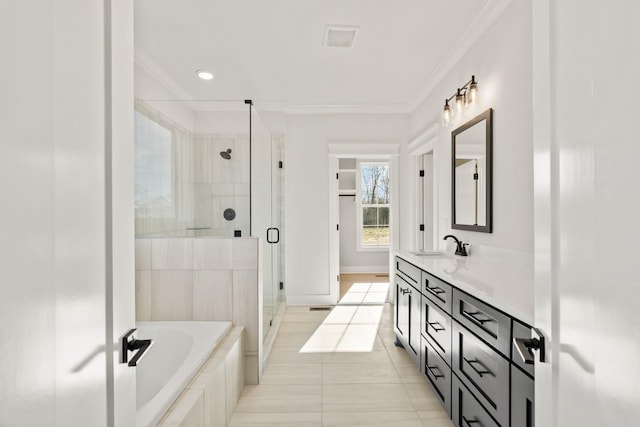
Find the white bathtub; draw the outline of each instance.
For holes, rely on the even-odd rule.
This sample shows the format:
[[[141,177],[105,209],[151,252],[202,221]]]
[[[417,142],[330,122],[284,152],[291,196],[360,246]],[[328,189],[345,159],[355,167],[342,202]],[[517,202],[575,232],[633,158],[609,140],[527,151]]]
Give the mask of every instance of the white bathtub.
[[[136,368],[137,394],[137,414],[136,423],[137,427],[150,427],[155,426],[194,375],[231,328],[231,322],[215,321],[157,321],[155,322],[137,322],[136,337],[140,339],[154,339],[154,344]]]

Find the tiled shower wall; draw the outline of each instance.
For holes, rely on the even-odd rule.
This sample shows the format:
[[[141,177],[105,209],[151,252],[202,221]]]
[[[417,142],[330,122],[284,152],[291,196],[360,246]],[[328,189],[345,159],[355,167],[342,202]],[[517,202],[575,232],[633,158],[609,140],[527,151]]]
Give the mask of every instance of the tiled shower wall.
[[[258,238],[136,238],[136,319],[140,321],[154,320],[225,320],[245,328],[245,345],[246,379],[248,384],[257,384],[259,360],[261,360],[260,323],[262,307],[258,260]]]
[[[204,228],[199,232],[208,235],[230,237],[234,237],[234,230],[240,230],[243,236],[249,236],[250,214],[249,203],[250,191],[249,154],[249,135],[231,134],[196,134],[193,143],[193,153],[194,165],[193,169],[194,219],[193,228]],[[232,208],[235,212],[235,218],[229,220],[224,217],[224,211]],[[219,153],[225,153],[230,150],[230,159],[223,158]]]

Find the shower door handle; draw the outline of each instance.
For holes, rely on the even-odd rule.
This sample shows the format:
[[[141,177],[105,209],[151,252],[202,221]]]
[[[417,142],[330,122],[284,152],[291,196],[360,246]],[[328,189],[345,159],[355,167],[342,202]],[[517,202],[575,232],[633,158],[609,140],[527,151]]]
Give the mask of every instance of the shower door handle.
[[[280,238],[279,229],[277,228],[272,227],[267,229],[267,242],[271,244],[274,244],[279,243]],[[270,231],[273,230],[276,232],[276,238],[275,240],[271,240],[270,237]]]

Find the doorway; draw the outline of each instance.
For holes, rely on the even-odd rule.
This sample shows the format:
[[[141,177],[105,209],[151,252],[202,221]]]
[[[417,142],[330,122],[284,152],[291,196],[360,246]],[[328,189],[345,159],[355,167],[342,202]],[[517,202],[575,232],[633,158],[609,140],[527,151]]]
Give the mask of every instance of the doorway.
[[[387,280],[391,262],[389,252],[398,248],[397,223],[397,200],[392,195],[397,193],[397,160],[398,144],[329,144],[330,152],[330,184],[329,189],[330,231],[330,277],[335,277],[335,282],[331,287],[331,295],[336,303],[346,294],[353,283],[373,283]],[[363,274],[370,275],[371,281],[357,276]],[[373,172],[373,178],[366,175]]]

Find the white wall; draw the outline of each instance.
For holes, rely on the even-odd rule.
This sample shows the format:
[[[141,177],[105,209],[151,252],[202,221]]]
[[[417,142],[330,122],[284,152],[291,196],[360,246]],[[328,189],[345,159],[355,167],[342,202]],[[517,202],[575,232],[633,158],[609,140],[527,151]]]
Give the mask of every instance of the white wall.
[[[450,184],[451,132],[465,120],[455,121],[446,128],[440,129],[437,145],[439,152],[437,168],[439,187],[439,223],[436,231],[442,246],[441,237],[450,233],[474,245],[485,245],[498,248],[533,253],[533,184],[531,67],[532,63],[531,7],[529,2],[514,1],[462,58],[414,112],[411,119],[411,136],[417,135],[434,122],[439,122],[445,98],[449,97],[475,74],[479,87],[479,103],[476,114],[490,107],[494,109],[493,200],[493,233],[480,233],[451,229],[451,193]],[[406,167],[400,167],[406,172],[404,178],[409,186],[414,178],[409,175],[411,163],[406,159],[401,159]],[[402,226],[409,226],[408,212],[404,210]]]
[[[356,204],[354,196],[341,196],[339,200],[340,218],[339,216],[340,232],[340,273],[381,273],[388,272],[389,268],[389,251],[357,251],[357,244]]]
[[[288,302],[301,304],[308,303],[333,303],[328,298],[331,281],[329,277],[329,235],[336,226],[330,227],[329,218],[329,167],[328,144],[342,142],[391,143],[401,143],[406,140],[409,123],[407,115],[346,115],[291,115],[287,117],[287,131],[285,145],[286,166],[285,171],[285,219],[286,272],[285,277]]]

